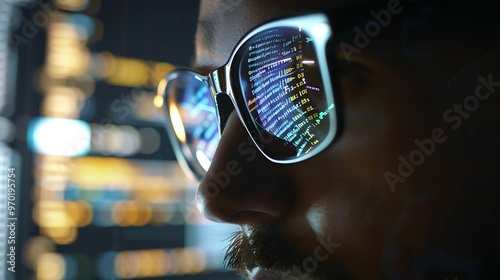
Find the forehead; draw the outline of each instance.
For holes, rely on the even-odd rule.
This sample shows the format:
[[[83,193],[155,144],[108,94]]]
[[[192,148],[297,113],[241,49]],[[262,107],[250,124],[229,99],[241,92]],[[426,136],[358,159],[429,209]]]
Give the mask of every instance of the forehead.
[[[276,17],[282,16],[291,12],[310,9],[343,7],[349,5],[357,5],[374,1],[366,0],[309,0],[305,1],[301,0],[207,0],[201,0],[199,16],[195,41],[196,55],[195,66],[203,68],[216,68],[221,66],[226,63],[233,49],[241,38],[249,31],[253,28]]]
[[[246,1],[236,0],[232,1],[226,0],[202,0],[200,3],[200,10],[196,36],[196,66],[201,67],[218,67],[223,65],[229,57],[232,50],[243,35],[250,29],[266,19],[270,17],[261,14],[256,11],[260,8],[249,4],[256,1]]]

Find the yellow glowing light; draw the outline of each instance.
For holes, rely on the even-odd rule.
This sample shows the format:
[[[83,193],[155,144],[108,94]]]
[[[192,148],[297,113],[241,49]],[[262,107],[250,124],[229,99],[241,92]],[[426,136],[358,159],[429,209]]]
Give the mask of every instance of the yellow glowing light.
[[[140,258],[141,266],[141,277],[160,277],[165,275],[168,273],[170,266],[170,261],[168,253],[166,251],[157,249],[151,250],[143,250],[141,253],[141,260]]]
[[[199,250],[195,248],[179,248],[172,250],[171,254],[175,261],[173,261],[174,266],[172,269],[172,273],[180,275],[187,274],[196,274],[206,270],[206,256],[203,251]]]
[[[135,202],[135,203],[137,207],[138,217],[134,225],[139,226],[143,226],[147,224],[151,220],[152,212],[151,214],[151,209],[148,203],[144,201],[140,200],[139,200]]]
[[[48,36],[48,47],[46,69],[48,76],[55,78],[78,77],[84,75],[90,64],[90,53],[84,41],[80,40],[78,33],[77,26],[71,24],[59,22],[50,25]]]
[[[135,201],[127,201],[123,203],[124,208],[122,212],[124,216],[122,219],[124,225],[135,225],[139,218],[139,210],[137,206],[134,202]]]
[[[117,254],[114,265],[116,273],[122,278],[134,278],[138,277],[139,268],[138,255],[135,251],[124,251]]]
[[[182,199],[183,192],[179,185],[175,185],[178,183],[172,183],[172,177],[167,177],[153,176],[150,178],[146,176],[142,176],[134,179],[134,195],[136,199],[141,199],[150,202],[162,202],[166,200],[175,200]]]
[[[62,9],[70,11],[79,11],[87,7],[89,0],[56,0],[57,3]]]
[[[112,70],[106,78],[106,80],[109,84],[116,85],[134,87],[138,87],[144,85],[147,80],[148,76],[149,69],[148,64],[144,61],[137,59],[119,57],[115,57],[115,64]]]
[[[65,202],[65,207],[67,216],[71,218],[71,219],[78,227],[82,227],[87,226],[91,222],[93,217],[92,212],[92,208],[87,202],[83,201],[68,201],[70,202]]]
[[[99,188],[103,185],[118,186],[123,189],[127,189],[131,187],[131,183],[135,177],[139,176],[136,169],[126,160],[118,158],[107,158],[85,157],[79,159],[75,167],[71,170],[70,179],[71,180],[77,183],[84,189]],[[96,137],[103,137],[101,134]]]
[[[112,218],[115,224],[122,226],[143,226],[148,223],[151,219],[152,214],[150,209],[149,204],[143,201],[119,201],[113,205],[112,212]]]
[[[149,250],[143,250],[138,252],[139,260],[139,269],[138,276],[142,278],[143,277],[150,277],[154,275],[155,265],[156,267],[156,261],[154,257],[154,253]]]
[[[66,264],[62,256],[58,254],[54,253],[44,253],[40,258],[37,267],[36,280],[58,280],[63,278],[66,272]]]
[[[67,216],[63,202],[55,201],[40,201],[35,204],[33,211],[33,217],[34,221],[40,225],[40,227],[53,228],[64,228],[74,226],[73,221]]]
[[[33,220],[40,225],[40,230],[42,234],[52,239],[55,243],[63,245],[73,243],[77,237],[77,230],[74,221],[67,215],[64,202],[52,201],[40,201],[33,207]]]
[[[95,72],[98,77],[104,79],[110,84],[133,87],[146,86],[156,86],[169,72],[173,71],[176,67],[170,63],[146,61],[144,60],[115,56],[108,52],[101,52],[100,54],[96,54],[93,56],[95,68]]]
[[[157,249],[158,250],[150,250],[152,256],[154,260],[154,264],[152,272],[150,276],[151,277],[159,277],[165,275],[169,272],[170,268],[170,258],[167,252],[166,251]]]
[[[44,236],[37,236],[29,239],[28,240],[25,245],[25,249],[24,260],[26,265],[33,270],[36,270],[40,257],[44,254],[54,252],[55,246],[53,242],[48,238]]]
[[[63,245],[67,245],[72,243],[77,239],[78,233],[76,227],[72,226],[70,227],[51,227],[45,228],[41,227],[40,229],[41,233],[51,238],[56,244]]]
[[[176,105],[175,104],[171,104],[169,110],[170,108],[170,116],[174,131],[176,135],[176,136],[180,142],[185,142],[186,140],[186,136],[185,132],[184,127],[180,113]]]
[[[159,277],[164,276],[169,273],[171,266],[171,260],[169,255],[165,250],[157,249],[151,249],[149,250],[123,251],[117,254],[114,261],[114,269],[120,277],[127,278],[140,278]]]
[[[165,76],[176,68],[175,66],[169,63],[157,63],[153,65],[151,70],[150,81],[149,81],[152,86],[157,85]]]
[[[206,261],[206,256],[204,252],[196,248],[176,248],[168,251],[158,249],[127,251],[118,252],[114,260],[114,269],[119,276],[125,278],[139,278],[160,277],[169,274],[180,275],[200,273],[207,270]]]
[[[54,94],[46,97],[43,101],[42,114],[48,116],[52,117],[65,118],[74,118],[78,116],[77,109],[78,111],[78,105],[77,100],[72,99],[71,96],[65,95]]]
[[[42,114],[46,116],[61,118],[78,118],[78,117],[83,105],[83,100],[86,98],[84,93],[80,89],[71,87],[61,86],[51,87],[46,97],[43,101],[42,108]]]
[[[154,99],[154,104],[156,108],[161,109],[164,103],[164,101],[163,96],[159,95],[156,95]]]
[[[112,217],[113,221],[116,225],[123,226],[128,226],[132,224],[128,221],[131,219],[135,219],[135,213],[127,213],[127,202],[125,201],[118,201],[113,205],[112,210]]]
[[[163,98],[163,94],[165,90],[167,83],[166,79],[161,79],[158,84],[157,89],[157,93],[155,97],[154,102],[155,107],[159,109],[163,107],[164,102]]]

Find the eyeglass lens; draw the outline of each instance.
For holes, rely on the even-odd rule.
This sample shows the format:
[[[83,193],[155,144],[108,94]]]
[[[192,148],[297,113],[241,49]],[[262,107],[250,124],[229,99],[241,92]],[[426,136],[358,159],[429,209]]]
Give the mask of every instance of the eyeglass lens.
[[[183,153],[187,158],[187,160],[197,160],[206,171],[211,162],[220,138],[219,128],[217,120],[217,116],[214,102],[209,89],[203,80],[192,72],[179,72],[176,76],[170,80],[167,89],[167,96],[172,99],[168,102],[170,117],[175,134],[179,142],[184,143],[181,147]]]
[[[275,136],[273,141],[260,140],[267,145],[269,156],[276,158],[289,158],[298,157],[311,151],[325,138],[330,126],[329,121],[325,116],[331,110],[333,105],[328,106],[318,65],[318,60],[315,50],[313,38],[298,28],[276,28],[259,33],[253,37],[242,47],[246,50],[241,54],[239,69],[239,80],[247,111],[260,138]]]

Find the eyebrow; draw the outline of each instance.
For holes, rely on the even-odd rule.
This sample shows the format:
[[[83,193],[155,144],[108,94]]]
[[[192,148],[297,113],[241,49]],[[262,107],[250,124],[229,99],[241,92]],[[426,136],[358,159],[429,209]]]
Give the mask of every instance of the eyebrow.
[[[195,46],[198,50],[200,48],[209,49],[215,49],[216,46],[213,34],[214,34],[215,30],[215,26],[213,22],[211,21],[210,21],[201,20],[197,22],[197,34],[195,40],[194,39]]]

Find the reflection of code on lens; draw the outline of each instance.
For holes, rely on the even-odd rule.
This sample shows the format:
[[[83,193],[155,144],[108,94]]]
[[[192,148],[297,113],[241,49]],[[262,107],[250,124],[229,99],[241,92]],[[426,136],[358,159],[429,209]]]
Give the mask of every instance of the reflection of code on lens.
[[[279,28],[262,33],[249,42],[245,59],[241,66],[241,78],[244,93],[249,111],[258,128],[283,140],[296,150],[296,155],[307,153],[325,137],[322,128],[327,122],[323,119],[334,106],[326,106],[324,93],[314,48],[313,40],[300,30]]]
[[[173,104],[181,106],[170,106],[169,109],[174,131],[179,141],[186,144],[184,150],[184,154],[190,154],[190,158],[196,158],[203,166],[206,170],[211,161],[220,137],[219,128],[217,122],[217,117],[215,109],[215,105],[209,89],[205,83],[190,74],[180,75],[170,82],[169,89],[183,89],[168,94],[173,97]]]

